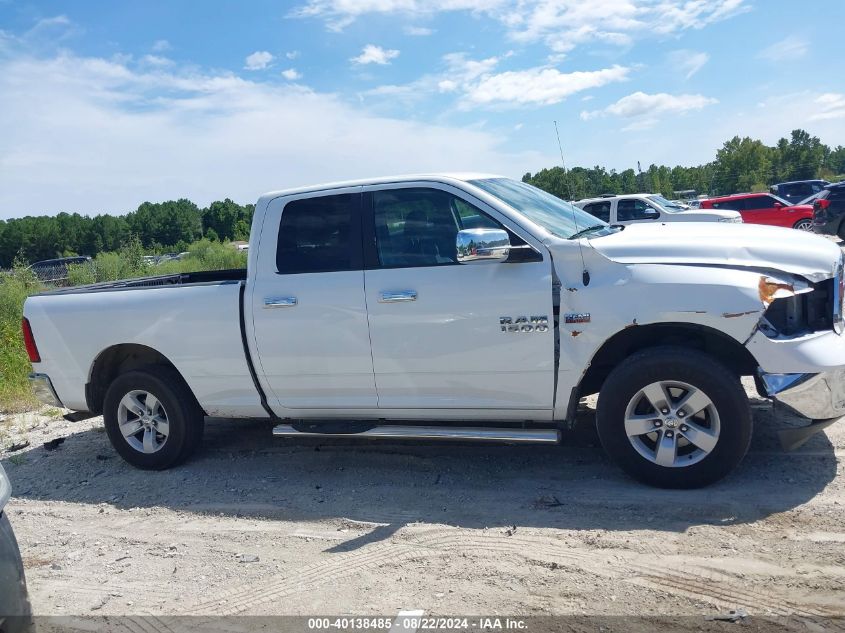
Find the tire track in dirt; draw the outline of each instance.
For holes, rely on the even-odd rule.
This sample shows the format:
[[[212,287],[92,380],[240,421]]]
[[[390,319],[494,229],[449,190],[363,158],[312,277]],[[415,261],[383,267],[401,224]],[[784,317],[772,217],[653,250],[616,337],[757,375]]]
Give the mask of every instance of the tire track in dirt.
[[[414,559],[427,559],[460,553],[490,559],[505,557],[537,562],[545,566],[554,563],[564,569],[569,566],[594,575],[630,583],[653,590],[706,602],[720,608],[733,608],[741,606],[761,614],[824,617],[845,615],[845,609],[836,609],[828,606],[797,601],[788,594],[772,588],[752,588],[728,575],[697,569],[692,566],[657,560],[651,555],[610,550],[603,557],[600,550],[576,550],[562,543],[554,543],[543,537],[491,534],[477,536],[448,529],[435,528],[399,533],[392,542],[370,544],[353,553],[332,554],[330,559],[309,565],[286,576],[277,576],[259,587],[252,585],[226,591],[215,597],[193,605],[187,612],[192,613],[237,614],[293,594],[312,590],[364,571],[402,564]]]

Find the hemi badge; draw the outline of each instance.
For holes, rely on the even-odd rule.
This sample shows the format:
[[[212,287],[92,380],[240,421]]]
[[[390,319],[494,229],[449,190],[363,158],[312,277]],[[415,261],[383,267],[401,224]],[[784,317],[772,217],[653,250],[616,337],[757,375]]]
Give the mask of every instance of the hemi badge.
[[[591,321],[590,313],[566,313],[565,316],[565,324],[583,323],[587,323]]]

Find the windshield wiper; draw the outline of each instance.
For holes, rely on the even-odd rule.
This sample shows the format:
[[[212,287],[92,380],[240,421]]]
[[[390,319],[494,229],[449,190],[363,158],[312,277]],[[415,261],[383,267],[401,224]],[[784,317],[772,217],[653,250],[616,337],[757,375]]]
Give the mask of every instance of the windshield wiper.
[[[572,240],[585,234],[592,231],[608,227],[609,225],[604,224],[600,225],[593,225],[579,231],[572,235],[568,239]]]

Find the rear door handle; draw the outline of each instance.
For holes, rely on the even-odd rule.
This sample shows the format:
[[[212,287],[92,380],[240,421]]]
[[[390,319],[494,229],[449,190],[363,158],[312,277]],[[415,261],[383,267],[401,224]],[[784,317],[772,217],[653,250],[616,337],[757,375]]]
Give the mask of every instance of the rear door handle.
[[[417,291],[407,290],[409,291],[386,291],[381,293],[379,302],[384,303],[403,302],[416,301],[417,297]]]
[[[266,297],[264,300],[264,308],[273,308],[294,307],[298,304],[297,297]]]

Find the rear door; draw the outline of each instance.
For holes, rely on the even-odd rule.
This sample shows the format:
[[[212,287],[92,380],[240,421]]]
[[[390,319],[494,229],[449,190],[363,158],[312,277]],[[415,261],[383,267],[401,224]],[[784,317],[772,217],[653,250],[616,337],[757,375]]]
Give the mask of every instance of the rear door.
[[[274,408],[279,415],[285,415],[278,407],[291,409],[308,408],[335,409],[376,408],[377,402],[369,340],[365,299],[361,229],[361,197],[360,186],[318,194],[279,198],[269,202],[260,237],[256,272],[251,294],[254,341],[259,367],[275,400]]]
[[[554,384],[554,339],[551,261],[543,246],[535,242],[531,260],[518,263],[457,264],[455,241],[459,228],[504,228],[510,232],[512,245],[534,240],[523,232],[521,237],[507,218],[494,218],[496,212],[455,187],[426,182],[365,188],[365,285],[379,407],[383,409],[427,409],[438,418],[456,410],[496,410],[498,416],[523,418],[519,411],[532,410],[532,419],[551,419]]]

